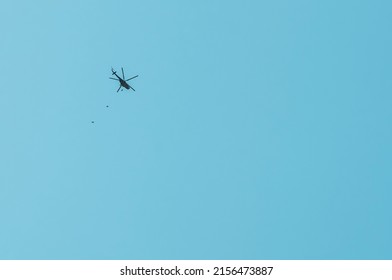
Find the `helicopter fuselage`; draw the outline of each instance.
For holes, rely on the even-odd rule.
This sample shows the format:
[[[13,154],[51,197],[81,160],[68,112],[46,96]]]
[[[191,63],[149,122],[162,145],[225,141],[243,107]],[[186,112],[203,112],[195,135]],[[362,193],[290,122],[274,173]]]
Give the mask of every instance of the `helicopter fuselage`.
[[[121,78],[115,73],[113,73],[118,79],[122,87],[127,88],[125,89],[130,89],[130,87],[126,81]]]
[[[120,80],[121,85],[125,88],[128,89],[130,89],[130,87],[124,80]]]

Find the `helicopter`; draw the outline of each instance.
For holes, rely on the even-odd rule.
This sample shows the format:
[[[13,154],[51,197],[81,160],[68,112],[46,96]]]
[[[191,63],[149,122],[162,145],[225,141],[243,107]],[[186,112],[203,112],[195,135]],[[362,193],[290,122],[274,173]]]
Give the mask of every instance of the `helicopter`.
[[[128,90],[131,89],[134,91],[136,90],[130,86],[127,82],[128,81],[133,79],[139,76],[137,75],[132,77],[128,79],[125,79],[124,72],[123,68],[121,66],[122,74],[122,78],[119,76],[118,76],[116,71],[112,68],[112,75],[114,75],[118,78],[108,77],[111,79],[116,80],[120,82],[120,85],[117,91],[118,93],[120,89],[123,90],[124,89],[121,89],[123,87]]]

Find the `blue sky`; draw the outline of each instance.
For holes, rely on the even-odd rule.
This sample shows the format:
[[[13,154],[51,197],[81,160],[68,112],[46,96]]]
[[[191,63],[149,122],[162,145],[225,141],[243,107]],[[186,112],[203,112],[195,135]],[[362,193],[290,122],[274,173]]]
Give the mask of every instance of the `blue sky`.
[[[21,0],[1,3],[0,18],[2,39],[0,55],[1,105],[0,120],[0,259],[391,259],[392,255],[392,147],[391,112],[392,72],[391,1],[54,1],[30,1]],[[131,84],[137,90],[116,93],[118,85],[109,78],[111,66],[118,70],[123,66],[127,77],[139,75]]]

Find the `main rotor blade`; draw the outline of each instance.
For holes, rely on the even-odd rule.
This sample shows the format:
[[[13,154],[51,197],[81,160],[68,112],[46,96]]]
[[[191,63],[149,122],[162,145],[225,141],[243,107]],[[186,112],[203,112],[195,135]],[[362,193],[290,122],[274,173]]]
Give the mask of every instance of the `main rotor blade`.
[[[123,68],[121,68],[122,72],[123,80],[125,80],[124,72]]]
[[[122,86],[120,84],[120,86],[117,91],[118,93],[119,91],[120,90]]]
[[[119,81],[119,80],[115,78],[110,77],[108,78],[114,80]]]
[[[135,76],[130,78],[125,81],[128,81],[137,77],[139,76],[137,75]]]

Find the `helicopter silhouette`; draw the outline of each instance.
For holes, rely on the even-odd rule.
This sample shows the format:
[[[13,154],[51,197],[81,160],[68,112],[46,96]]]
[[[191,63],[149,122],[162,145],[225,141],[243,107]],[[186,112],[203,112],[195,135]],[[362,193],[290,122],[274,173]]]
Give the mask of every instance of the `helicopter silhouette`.
[[[120,82],[120,85],[117,91],[118,93],[120,89],[123,90],[122,87],[128,90],[131,89],[134,91],[136,90],[130,86],[127,82],[128,81],[133,79],[139,76],[137,75],[132,77],[128,79],[125,79],[124,72],[123,68],[121,66],[122,74],[122,78],[119,76],[118,76],[116,71],[112,68],[112,75],[114,75],[118,78],[108,77],[111,79],[116,80]]]

